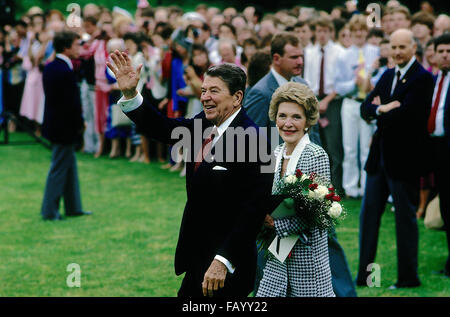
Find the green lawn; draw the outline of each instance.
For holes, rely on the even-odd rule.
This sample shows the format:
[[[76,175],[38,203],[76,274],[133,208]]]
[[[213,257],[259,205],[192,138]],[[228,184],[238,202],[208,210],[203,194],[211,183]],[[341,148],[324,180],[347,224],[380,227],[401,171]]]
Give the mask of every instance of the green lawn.
[[[0,296],[175,296],[182,277],[175,277],[173,262],[179,226],[186,197],[184,180],[177,175],[161,169],[158,163],[147,165],[128,162],[124,159],[110,160],[106,157],[95,160],[91,155],[77,154],[84,209],[95,211],[93,216],[67,219],[57,223],[42,221],[39,214],[46,177],[50,162],[50,151],[39,145],[0,145]],[[358,296],[450,296],[450,280],[430,273],[443,267],[447,256],[447,251],[444,232],[426,230],[420,220],[420,244],[419,271],[423,286],[414,289],[390,291],[386,288],[396,282],[396,257],[394,219],[392,212],[388,211],[384,214],[376,263],[381,264],[381,288],[357,288]],[[348,217],[337,230],[339,239],[346,252],[352,273],[356,273],[358,253],[358,219],[360,201],[347,201]],[[66,270],[70,263],[78,263],[81,268],[81,288],[70,288],[65,284],[69,274]],[[28,139],[24,134],[16,133],[11,136],[12,141]]]

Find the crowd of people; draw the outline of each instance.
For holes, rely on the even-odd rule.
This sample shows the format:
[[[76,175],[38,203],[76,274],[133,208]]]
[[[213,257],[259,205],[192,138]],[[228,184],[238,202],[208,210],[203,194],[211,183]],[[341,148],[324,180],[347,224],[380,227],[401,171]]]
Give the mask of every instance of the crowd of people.
[[[81,47],[80,56],[72,61],[81,93],[84,132],[79,142],[82,151],[100,158],[108,148],[111,159],[124,155],[131,161],[149,163],[152,159],[161,162],[162,167],[186,175],[185,152],[172,157],[166,145],[152,139],[143,128],[122,116],[117,104],[122,95],[116,77],[106,65],[112,62],[110,53],[126,51],[134,68],[141,67],[137,90],[158,112],[169,118],[192,118],[203,110],[201,99],[203,78],[212,65],[234,64],[245,72],[247,79],[242,105],[249,117],[260,127],[273,128],[277,122],[269,117],[269,106],[275,90],[290,81],[307,85],[317,99],[319,115],[316,123],[307,127],[311,142],[322,145],[329,158],[331,168],[330,179],[337,193],[350,199],[363,197],[360,238],[360,266],[356,284],[365,285],[368,274],[366,266],[374,261],[380,218],[389,195],[395,207],[399,256],[399,279],[395,287],[413,287],[421,284],[417,275],[417,218],[423,217],[430,189],[437,186],[439,193],[449,192],[443,177],[436,177],[431,167],[420,168],[420,196],[411,197],[411,191],[419,182],[411,185],[412,171],[400,172],[404,166],[414,168],[410,163],[392,167],[395,161],[408,153],[417,160],[416,152],[408,152],[406,146],[426,146],[425,138],[432,136],[435,149],[449,151],[442,138],[448,137],[446,97],[440,93],[448,90],[448,57],[437,51],[440,45],[448,45],[445,35],[450,31],[450,16],[436,13],[427,1],[422,2],[420,11],[413,13],[398,1],[391,0],[381,7],[380,26],[369,20],[369,12],[358,11],[354,0],[327,12],[299,6],[269,14],[256,6],[248,6],[241,13],[231,6],[223,10],[201,4],[192,12],[185,12],[179,7],[152,7],[145,1],[139,1],[134,15],[118,6],[110,10],[92,3],[84,6],[78,23],[67,23],[63,14],[56,10],[44,11],[35,6],[12,25],[5,25],[1,33],[2,109],[14,118],[7,125],[11,132],[16,130],[15,122],[22,121],[33,127],[36,135],[40,135],[44,114],[45,97],[41,70],[56,57],[52,39],[55,33],[68,29],[79,34]],[[449,239],[449,203],[441,196],[441,211]],[[419,99],[410,91],[409,80],[422,85],[417,87],[423,98]],[[424,77],[408,77],[417,67],[425,68]],[[422,101],[423,113],[404,106]],[[438,125],[426,130],[430,110]],[[442,273],[450,276],[450,260]],[[437,76],[440,85],[435,90],[432,78]],[[392,125],[401,126],[404,130],[400,136]],[[331,285],[327,285],[327,294],[331,293]],[[418,138],[409,141],[410,135]],[[408,87],[401,91],[403,83]],[[445,166],[445,160],[437,165]],[[428,130],[427,136],[420,133]]]

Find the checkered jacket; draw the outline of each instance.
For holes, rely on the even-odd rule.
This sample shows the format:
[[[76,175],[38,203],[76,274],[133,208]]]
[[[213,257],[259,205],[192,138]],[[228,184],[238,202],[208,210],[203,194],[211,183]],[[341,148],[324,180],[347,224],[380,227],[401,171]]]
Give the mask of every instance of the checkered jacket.
[[[273,256],[269,256],[264,270],[264,274],[257,292],[257,297],[334,297],[331,278],[331,273],[329,264],[328,243],[327,232],[315,228],[311,233],[306,235],[311,246],[308,246],[298,241],[292,249],[291,258],[286,258],[283,264]],[[313,143],[309,143],[305,148],[300,157],[297,166],[303,173],[308,173],[314,172],[328,181],[330,177],[329,159],[325,151],[319,146]],[[296,216],[279,219],[275,219],[275,230],[278,237],[282,238],[294,234],[300,233],[303,223],[301,218]],[[282,161],[275,173],[274,184],[278,182],[281,172]],[[275,156],[281,155],[281,145],[275,149]]]

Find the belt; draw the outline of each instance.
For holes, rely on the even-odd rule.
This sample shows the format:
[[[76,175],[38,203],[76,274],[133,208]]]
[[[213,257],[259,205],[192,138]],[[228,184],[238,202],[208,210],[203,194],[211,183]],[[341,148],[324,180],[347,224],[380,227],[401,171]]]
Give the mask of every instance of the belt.
[[[354,96],[355,97],[351,97],[349,98],[358,102],[362,102],[366,99],[356,97]]]

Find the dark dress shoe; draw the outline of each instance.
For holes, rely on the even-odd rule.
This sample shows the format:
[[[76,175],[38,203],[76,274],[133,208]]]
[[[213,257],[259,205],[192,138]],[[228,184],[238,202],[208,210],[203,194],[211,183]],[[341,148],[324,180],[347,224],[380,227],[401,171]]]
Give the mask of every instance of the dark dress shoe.
[[[445,277],[450,278],[450,271],[445,269],[441,269],[443,270],[435,271],[432,272],[433,274],[442,275]]]
[[[411,288],[418,287],[422,284],[420,282],[417,282],[413,283],[397,283],[393,285],[392,285],[387,289],[391,290],[394,290],[402,288]]]
[[[64,219],[61,217],[62,216],[58,214],[58,215],[51,217],[47,216],[43,216],[43,220],[48,221],[60,221]]]
[[[71,217],[82,216],[86,215],[90,215],[94,214],[90,211],[81,211],[79,212],[66,214],[66,216]]]

